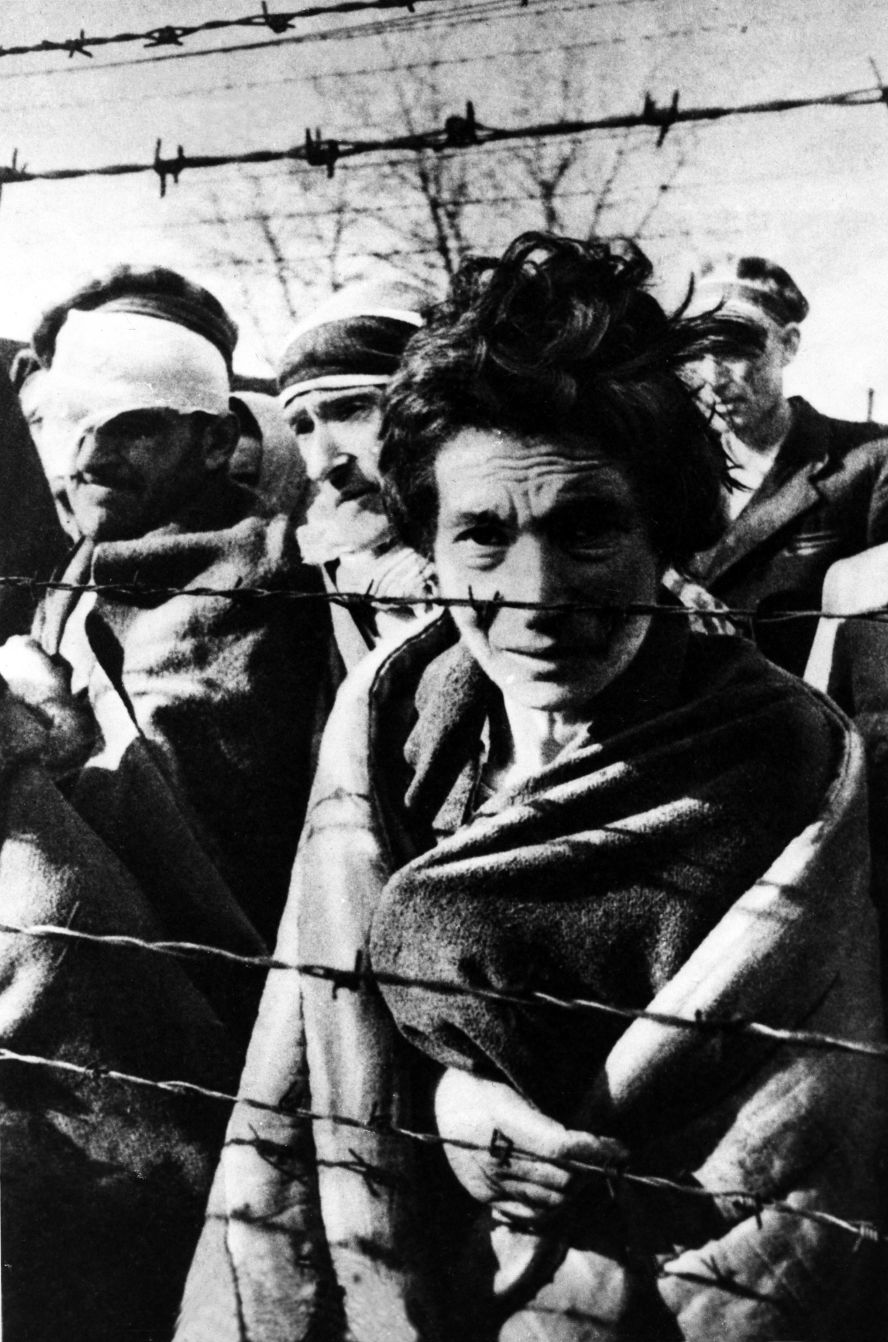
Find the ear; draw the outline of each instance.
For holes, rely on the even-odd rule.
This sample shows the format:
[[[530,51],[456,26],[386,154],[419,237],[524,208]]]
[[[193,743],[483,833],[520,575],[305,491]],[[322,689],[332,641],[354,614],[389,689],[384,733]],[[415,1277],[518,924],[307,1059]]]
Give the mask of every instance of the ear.
[[[782,355],[782,363],[784,367],[794,359],[799,349],[801,334],[798,325],[792,323],[783,328],[780,338]]]
[[[238,421],[234,414],[230,413],[211,418],[204,427],[202,437],[202,451],[204,463],[207,471],[215,471],[224,467],[232,456],[240,433]]]

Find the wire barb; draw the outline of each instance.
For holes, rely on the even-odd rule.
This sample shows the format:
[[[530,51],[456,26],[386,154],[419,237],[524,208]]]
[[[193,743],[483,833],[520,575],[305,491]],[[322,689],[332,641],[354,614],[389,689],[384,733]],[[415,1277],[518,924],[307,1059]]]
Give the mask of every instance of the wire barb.
[[[673,92],[670,104],[666,107],[659,106],[648,91],[645,94],[642,115],[643,124],[659,127],[659,132],[656,143],[657,149],[662,146],[669,131],[678,119],[679,92],[676,88]]]
[[[319,128],[315,128],[314,137],[309,127],[305,129],[304,156],[306,162],[311,166],[325,166],[327,179],[333,179],[336,163],[340,156],[340,143],[334,139],[323,139]]]
[[[467,100],[465,115],[451,115],[445,119],[443,141],[433,146],[436,152],[441,152],[446,149],[460,149],[472,147],[479,143],[477,126],[473,101]]]
[[[70,39],[64,41],[60,44],[61,48],[67,50],[69,59],[76,54],[80,54],[91,59],[93,58],[93,53],[87,49],[87,44],[89,40],[86,38],[85,31],[82,27],[78,38]]]
[[[25,163],[19,165],[18,160],[18,149],[16,148],[13,152],[10,165],[0,165],[0,187],[10,182],[29,181]]]
[[[161,139],[157,138],[152,168],[158,174],[160,187],[160,197],[165,198],[167,177],[172,177],[174,184],[178,184],[180,174],[186,165],[186,161],[182,145],[178,145],[176,158],[167,160],[161,157]]]
[[[261,10],[262,14],[261,16],[263,24],[276,34],[280,34],[292,27],[291,16],[286,14],[273,14],[269,12],[266,0],[262,0]]]

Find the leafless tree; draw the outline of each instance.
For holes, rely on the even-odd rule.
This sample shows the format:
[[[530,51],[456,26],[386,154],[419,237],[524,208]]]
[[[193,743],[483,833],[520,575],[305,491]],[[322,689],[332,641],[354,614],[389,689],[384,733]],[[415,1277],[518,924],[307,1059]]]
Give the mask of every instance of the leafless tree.
[[[647,229],[684,164],[684,148],[656,150],[653,134],[627,131],[609,135],[576,134],[462,148],[405,150],[339,163],[331,180],[322,170],[295,163],[280,177],[244,171],[248,200],[235,266],[260,275],[263,311],[254,313],[257,324],[280,340],[282,329],[309,305],[352,278],[383,265],[435,291],[451,276],[468,253],[498,251],[516,232],[531,228],[582,236],[611,231],[636,237]],[[387,44],[395,79],[376,74],[337,77],[335,85],[316,80],[317,104],[332,114],[324,123],[325,136],[389,139],[439,129],[466,109],[463,93],[454,82],[449,61],[431,56],[427,62],[398,65],[398,47]],[[608,95],[598,82],[593,92],[600,102],[591,104],[587,68],[573,53],[559,50],[557,41],[533,66],[516,56],[508,76],[499,71],[499,87],[510,91],[496,106],[503,125],[582,119]]]

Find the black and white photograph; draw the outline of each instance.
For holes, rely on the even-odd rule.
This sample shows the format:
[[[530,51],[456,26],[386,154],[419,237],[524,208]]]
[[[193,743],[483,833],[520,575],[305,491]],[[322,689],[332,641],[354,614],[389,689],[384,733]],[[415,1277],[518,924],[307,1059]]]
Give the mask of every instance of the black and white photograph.
[[[0,0],[0,1342],[883,1342],[888,1330],[888,185],[888,23],[876,0]]]

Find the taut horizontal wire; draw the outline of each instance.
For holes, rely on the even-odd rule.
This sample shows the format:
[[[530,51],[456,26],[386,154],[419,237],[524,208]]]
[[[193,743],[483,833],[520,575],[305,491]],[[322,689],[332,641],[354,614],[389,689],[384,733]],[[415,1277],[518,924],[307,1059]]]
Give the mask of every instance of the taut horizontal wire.
[[[145,31],[128,31],[110,35],[87,36],[82,28],[78,37],[59,40],[44,39],[37,43],[8,46],[0,45],[0,57],[53,52],[66,52],[69,58],[76,54],[90,57],[90,47],[100,48],[105,46],[141,42],[147,47],[180,46],[183,39],[198,34],[228,30],[234,28],[265,28],[279,34],[290,28],[294,20],[321,17],[332,14],[353,13],[376,9],[407,9],[412,11],[415,3],[430,3],[430,0],[337,0],[336,3],[269,12],[267,4],[263,4],[261,13],[230,19],[213,19],[193,24],[158,24]]]
[[[619,1006],[588,998],[569,998],[533,989],[474,987],[447,980],[404,976],[386,971],[374,971],[359,964],[350,970],[319,964],[292,962],[273,957],[247,955],[198,943],[174,941],[148,941],[128,935],[88,933],[68,927],[45,924],[23,926],[0,922],[0,933],[84,942],[88,944],[136,950],[180,959],[213,958],[248,968],[289,971],[332,983],[334,990],[358,991],[374,984],[412,988],[444,996],[461,996],[508,1005],[533,1006],[611,1017],[627,1021],[644,1020],[667,1027],[707,1034],[750,1037],[820,1051],[832,1051],[888,1061],[888,1044],[848,1039],[813,1031],[800,1031],[770,1026],[749,1019],[698,1015],[688,1017],[636,1008]]]
[[[549,611],[564,613],[577,610],[605,614],[650,614],[689,618],[719,617],[758,624],[805,619],[856,620],[878,623],[888,622],[888,605],[846,612],[824,611],[817,609],[759,611],[752,607],[694,607],[641,602],[618,605],[595,602],[538,602],[504,598],[497,594],[487,599],[475,596],[455,597],[429,593],[397,596],[358,591],[314,592],[282,587],[182,587],[119,582],[99,583],[76,583],[53,579],[37,579],[21,575],[0,575],[0,587],[23,588],[37,594],[54,590],[109,595],[129,594],[144,597],[222,597],[234,600],[283,598],[292,600],[319,601],[334,604],[368,603],[381,607],[411,608],[436,606],[443,608],[462,607],[476,609],[500,608]]]
[[[505,1164],[514,1158],[532,1160],[571,1173],[600,1175],[614,1185],[620,1182],[688,1196],[713,1202],[728,1201],[736,1208],[747,1209],[758,1218],[767,1211],[813,1222],[850,1234],[858,1241],[888,1244],[888,1235],[871,1222],[852,1222],[816,1208],[800,1208],[779,1199],[771,1200],[743,1190],[713,1190],[660,1177],[636,1174],[621,1166],[600,1164],[579,1159],[550,1157],[515,1145],[494,1131],[489,1145],[402,1127],[379,1115],[368,1121],[337,1113],[320,1113],[298,1106],[287,1107],[246,1095],[235,1095],[183,1080],[155,1080],[124,1072],[0,1048],[0,1061],[51,1069],[91,1080],[107,1080],[177,1095],[209,1099],[295,1119],[343,1126],[358,1130],[395,1136],[427,1146],[493,1154]],[[372,1168],[362,1173],[362,1177],[372,1178]]]
[[[332,174],[336,163],[348,158],[387,150],[436,151],[443,149],[469,150],[490,144],[520,140],[545,139],[594,131],[648,127],[657,132],[659,145],[673,125],[714,121],[730,117],[771,114],[820,107],[858,107],[884,104],[888,98],[888,87],[880,85],[811,97],[777,99],[734,105],[680,106],[677,89],[669,105],[660,106],[647,94],[641,112],[622,113],[584,120],[566,120],[511,127],[491,127],[475,121],[473,116],[454,115],[447,118],[444,126],[429,131],[386,138],[357,139],[306,135],[305,142],[283,150],[263,149],[230,154],[186,155],[180,145],[175,158],[162,158],[159,143],[153,161],[108,164],[90,168],[60,168],[36,171],[0,165],[0,185],[155,172],[160,179],[162,195],[168,176],[176,182],[185,169],[303,160]]]

